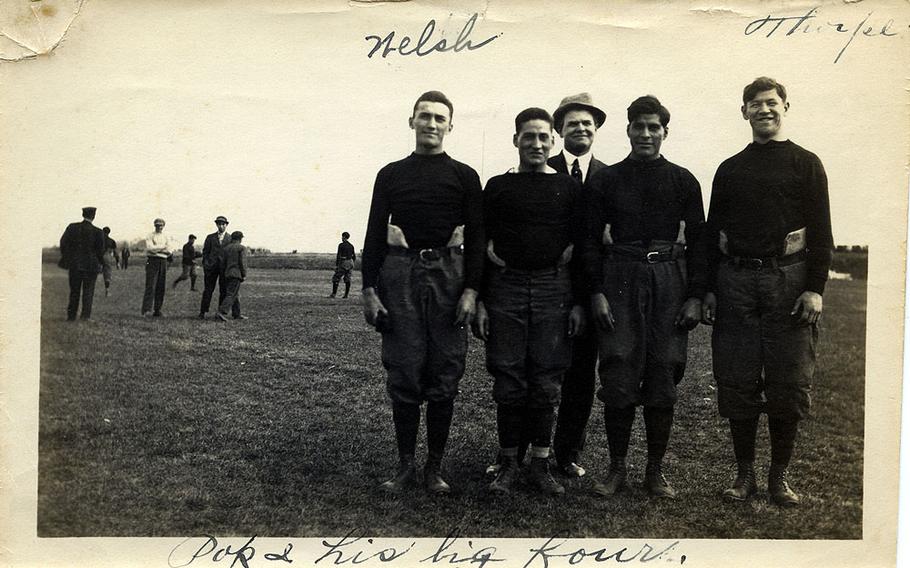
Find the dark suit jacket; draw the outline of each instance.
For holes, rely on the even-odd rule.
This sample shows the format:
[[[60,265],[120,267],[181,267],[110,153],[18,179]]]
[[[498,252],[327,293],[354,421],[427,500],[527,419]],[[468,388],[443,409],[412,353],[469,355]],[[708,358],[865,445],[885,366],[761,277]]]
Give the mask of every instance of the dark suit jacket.
[[[224,271],[225,278],[234,278],[245,279],[246,275],[245,256],[246,258],[246,248],[238,242],[232,242],[224,248],[224,262],[225,264]]]
[[[558,172],[571,175],[569,169],[562,151],[548,159],[547,164]],[[585,183],[592,178],[593,174],[607,165],[593,157],[592,156],[588,172],[584,175]]]
[[[223,239],[219,241],[217,232],[207,235],[203,248],[203,260],[202,264],[204,270],[223,270],[224,266],[224,247],[232,241],[229,233],[225,231]]]
[[[94,226],[91,222],[83,220],[83,222],[71,223],[66,229],[60,240],[61,260],[60,266],[72,270],[78,270],[97,273],[101,271],[105,247],[105,236],[102,230]]]

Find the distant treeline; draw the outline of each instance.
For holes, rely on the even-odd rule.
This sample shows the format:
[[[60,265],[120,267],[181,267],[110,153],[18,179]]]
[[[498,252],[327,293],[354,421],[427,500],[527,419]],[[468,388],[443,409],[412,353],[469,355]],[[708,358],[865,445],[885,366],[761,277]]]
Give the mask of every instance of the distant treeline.
[[[262,249],[253,249],[248,259],[249,268],[274,269],[333,270],[335,266],[335,253],[276,253],[262,252]],[[866,280],[868,273],[868,253],[866,247],[848,247],[840,246],[835,250],[832,270],[841,273],[850,274],[853,279]],[[59,248],[43,248],[42,255],[42,262],[56,264],[59,259]],[[360,270],[360,257],[359,253],[354,270]],[[179,265],[181,256],[175,254],[174,263]],[[134,258],[133,263],[137,262],[139,258]]]

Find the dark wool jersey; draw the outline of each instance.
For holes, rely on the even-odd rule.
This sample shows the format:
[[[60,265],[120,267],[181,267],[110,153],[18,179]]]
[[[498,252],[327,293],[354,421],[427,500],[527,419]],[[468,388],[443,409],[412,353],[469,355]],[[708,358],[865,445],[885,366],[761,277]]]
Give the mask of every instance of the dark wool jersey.
[[[484,226],[487,238],[493,241],[495,254],[511,268],[530,270],[555,267],[568,244],[574,244],[573,261],[573,289],[578,290],[582,276],[578,271],[582,266],[582,257],[585,251],[584,235],[584,204],[580,184],[570,176],[560,173],[518,172],[495,176],[489,180],[483,193]]]
[[[183,245],[182,250],[182,265],[195,265],[195,261],[196,255],[194,245],[188,242]]]
[[[662,156],[654,160],[646,161],[627,158],[618,163],[598,171],[588,182],[588,222],[589,238],[596,244],[591,247],[591,255],[587,265],[592,283],[598,286],[603,280],[602,268],[603,236],[606,223],[611,225],[611,236],[614,243],[647,247],[654,241],[677,241],[680,220],[685,222],[686,253],[689,297],[702,298],[705,292],[706,262],[702,238],[705,221],[704,209],[700,187],[694,176],[687,170],[668,161]]]
[[[356,256],[354,246],[350,242],[342,241],[338,246],[336,256],[336,264],[343,260],[355,260]]]
[[[719,166],[714,179],[706,233],[706,242],[710,265],[708,289],[713,289],[717,264],[722,258],[718,247],[720,231],[724,231],[728,240],[728,253],[732,256],[755,258],[777,257],[783,254],[787,233],[806,227],[807,269],[807,290],[823,294],[832,259],[833,249],[827,179],[823,166],[817,156],[792,142],[772,140],[764,144],[751,143],[741,152],[726,160]]]
[[[474,169],[444,154],[424,155],[413,153],[405,159],[391,163],[380,170],[376,178],[362,257],[363,288],[375,287],[380,269],[387,251],[387,224],[394,224],[402,229],[410,250],[446,247],[454,228],[464,224],[465,287],[478,289],[482,273],[484,248],[482,201],[482,192],[479,177]]]

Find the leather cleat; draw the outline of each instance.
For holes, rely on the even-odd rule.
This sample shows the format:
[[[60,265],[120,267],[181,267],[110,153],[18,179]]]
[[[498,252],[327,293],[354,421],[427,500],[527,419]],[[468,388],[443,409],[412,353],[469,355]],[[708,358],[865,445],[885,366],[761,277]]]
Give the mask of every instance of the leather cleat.
[[[557,470],[566,477],[573,478],[579,478],[585,476],[586,470],[581,466],[574,462],[570,462],[566,464],[557,464]]]
[[[651,496],[670,499],[676,499],[677,493],[669,483],[664,475],[660,464],[654,465],[648,465],[646,468],[644,483],[644,487]]]
[[[626,485],[627,473],[627,469],[624,463],[618,464],[611,464],[607,475],[603,482],[595,482],[593,489],[594,493],[602,497],[610,497],[619,493]]]
[[[205,313],[201,313],[197,316],[199,320],[204,320],[206,319],[206,315]]]
[[[739,466],[737,476],[731,487],[724,490],[723,494],[723,498],[728,501],[737,502],[743,502],[747,500],[758,491],[754,468],[752,464]]]
[[[428,493],[436,495],[447,494],[451,493],[451,486],[441,477],[439,465],[435,465],[427,464],[424,470],[424,488]]]
[[[533,457],[528,471],[528,475],[527,479],[530,485],[542,493],[549,495],[561,495],[565,493],[565,488],[554,479],[549,470],[549,458]]]
[[[791,489],[787,480],[787,472],[783,471],[776,474],[769,472],[768,485],[769,499],[771,503],[781,507],[790,508],[800,505],[800,497]]]
[[[237,316],[233,316],[233,319],[236,320],[245,320],[249,319],[248,316],[243,315],[239,315]]]
[[[417,481],[416,470],[413,459],[411,459],[400,463],[397,473],[394,477],[380,484],[379,488],[384,491],[389,493],[398,494],[403,492],[407,489],[416,485]]]
[[[225,322],[229,321],[228,320],[225,314],[223,314],[220,312],[216,312],[216,315],[221,321]]]
[[[492,467],[496,467],[495,479],[488,485],[490,491],[495,493],[506,494],[510,494],[517,482],[519,474],[519,466],[515,457],[502,457],[502,464],[494,464],[487,468],[488,472]]]

